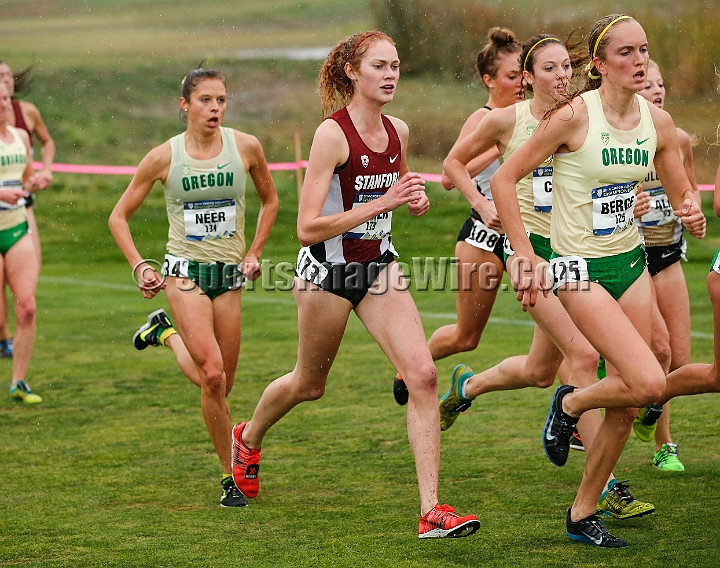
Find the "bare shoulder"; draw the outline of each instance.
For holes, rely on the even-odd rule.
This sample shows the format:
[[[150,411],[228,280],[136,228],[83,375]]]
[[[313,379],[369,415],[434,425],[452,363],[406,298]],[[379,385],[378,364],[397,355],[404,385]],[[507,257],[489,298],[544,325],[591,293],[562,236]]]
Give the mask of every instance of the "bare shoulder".
[[[517,109],[515,104],[506,107],[494,109],[486,113],[482,121],[483,128],[487,127],[501,130],[505,130],[509,128],[513,128],[516,122]]]
[[[687,146],[685,145],[693,146],[693,137],[681,128],[676,127],[676,132],[681,146]]]
[[[262,153],[262,147],[258,138],[253,135],[249,134],[233,129],[233,133],[240,153],[242,155],[256,156]]]
[[[647,102],[647,106],[656,129],[670,129],[676,131],[674,122],[670,114],[666,111],[657,107],[653,104]]]
[[[160,179],[162,175],[170,166],[172,155],[172,151],[170,142],[169,140],[152,149],[142,160],[138,169],[144,171],[146,175],[150,175],[154,179]]]
[[[22,110],[28,117],[35,118],[40,118],[40,113],[37,107],[33,104],[27,101],[21,100],[20,105]]]
[[[402,120],[396,117],[391,116],[386,114],[387,117],[392,123],[398,133],[399,136],[403,137],[403,136],[407,138],[409,134],[409,129],[406,123]]]

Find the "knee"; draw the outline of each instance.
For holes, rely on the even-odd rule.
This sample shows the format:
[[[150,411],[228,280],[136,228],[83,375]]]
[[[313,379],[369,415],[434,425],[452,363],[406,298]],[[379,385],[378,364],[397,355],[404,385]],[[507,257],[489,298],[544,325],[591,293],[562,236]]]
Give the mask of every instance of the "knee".
[[[458,353],[461,352],[467,352],[476,349],[479,343],[481,335],[481,332],[474,332],[466,334],[456,336],[455,345]]]
[[[651,346],[653,353],[663,369],[669,369],[672,361],[672,353],[669,341],[669,337],[664,336],[660,338],[653,338]]]
[[[545,389],[550,387],[554,384],[556,376],[555,369],[546,368],[548,369],[542,368],[533,369],[530,376],[530,379],[535,387]]]
[[[664,374],[661,369],[658,373],[649,373],[642,380],[637,383],[633,389],[635,405],[640,408],[645,407],[658,401],[664,394],[666,382]]]
[[[34,324],[36,316],[36,307],[35,298],[30,299],[16,304],[15,312],[18,325],[27,326]]]
[[[437,370],[434,363],[431,360],[426,363],[418,366],[410,371],[406,374],[402,374],[410,393],[414,395],[416,394],[429,395],[433,397],[437,397]]]
[[[213,398],[226,397],[226,382],[222,367],[214,364],[206,364],[202,366],[203,374],[203,390]]]

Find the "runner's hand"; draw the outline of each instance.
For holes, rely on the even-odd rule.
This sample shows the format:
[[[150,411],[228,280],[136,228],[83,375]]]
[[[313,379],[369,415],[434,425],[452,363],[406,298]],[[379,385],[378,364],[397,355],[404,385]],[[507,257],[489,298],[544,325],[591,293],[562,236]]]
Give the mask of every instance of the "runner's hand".
[[[411,215],[418,217],[424,215],[428,211],[430,207],[430,203],[425,191],[417,191],[416,194],[418,196],[416,200],[408,202],[408,209]]]
[[[419,174],[411,172],[407,172],[377,200],[383,207],[384,212],[392,211],[405,204],[418,199],[418,192],[424,192],[424,181]]]
[[[27,193],[25,190],[18,188],[4,188],[0,190],[0,200],[13,205],[16,204],[19,199],[26,197]]]
[[[683,203],[682,209],[678,211],[674,211],[674,214],[681,219],[683,224],[690,234],[699,239],[704,238],[706,231],[706,221],[705,217],[697,203],[690,199],[685,199]]]
[[[636,201],[634,211],[634,218],[640,218],[644,215],[650,212],[650,206],[651,202],[649,193],[645,191],[640,191],[636,197]]]
[[[259,258],[251,254],[247,254],[243,259],[241,266],[241,270],[243,274],[248,280],[253,281],[257,279],[261,274],[261,268]]]
[[[150,265],[143,263],[138,266],[135,271],[136,272],[137,282],[144,298],[151,299],[155,297],[158,293],[158,292],[166,287],[166,280],[154,269]]]

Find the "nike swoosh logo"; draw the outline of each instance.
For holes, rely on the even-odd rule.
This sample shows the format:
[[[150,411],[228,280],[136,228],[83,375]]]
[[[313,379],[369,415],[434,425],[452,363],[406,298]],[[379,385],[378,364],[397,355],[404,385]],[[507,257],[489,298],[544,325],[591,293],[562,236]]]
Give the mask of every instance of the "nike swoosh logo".
[[[665,251],[667,252],[663,252],[661,256],[662,259],[667,258],[673,254],[675,252],[673,251]]]
[[[546,440],[551,441],[555,439],[556,437],[555,435],[551,435],[552,427],[554,420],[554,416],[553,416],[547,429],[545,436]]]
[[[637,264],[640,259],[639,258],[637,259],[633,262],[630,264],[630,268],[632,268]]]
[[[390,163],[394,163],[398,157],[400,155],[396,155],[394,158],[390,158]]]
[[[19,236],[22,232],[22,230],[18,231],[13,233],[13,238],[15,238]]]
[[[218,170],[222,169],[230,164],[230,162],[227,163],[222,165],[218,165],[217,168]]]
[[[637,145],[641,145],[650,139],[648,138],[645,139],[641,141],[636,139],[636,143]]]
[[[602,542],[602,537],[596,538],[592,536],[587,534],[588,533],[582,533],[586,535],[585,536],[595,544],[598,545]]]

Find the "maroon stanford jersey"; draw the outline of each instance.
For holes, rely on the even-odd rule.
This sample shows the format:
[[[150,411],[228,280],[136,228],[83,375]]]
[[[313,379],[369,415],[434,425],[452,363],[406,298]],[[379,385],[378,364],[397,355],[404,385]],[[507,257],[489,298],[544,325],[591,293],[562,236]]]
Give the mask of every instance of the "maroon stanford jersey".
[[[335,169],[331,182],[330,189],[322,210],[322,216],[341,213],[381,197],[399,178],[401,146],[398,135],[392,123],[386,116],[382,115],[382,120],[389,137],[388,147],[382,152],[374,152],[365,145],[355,128],[345,106],[329,117],[341,127],[349,145],[349,157],[345,164]],[[311,246],[310,251],[318,261],[336,263],[365,262],[375,260],[390,249],[395,254],[391,241],[391,230],[392,210],[372,218],[342,235]]]

